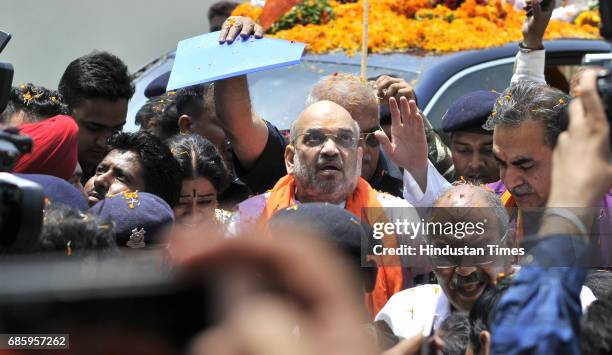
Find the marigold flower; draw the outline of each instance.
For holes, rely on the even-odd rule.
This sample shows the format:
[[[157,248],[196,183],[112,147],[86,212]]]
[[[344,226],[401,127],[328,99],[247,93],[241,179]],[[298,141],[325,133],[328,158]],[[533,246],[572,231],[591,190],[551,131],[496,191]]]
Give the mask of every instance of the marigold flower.
[[[491,0],[484,4],[482,0],[466,0],[455,9],[439,4],[439,1],[423,0],[370,0],[369,7],[368,48],[371,53],[403,52],[419,49],[434,53],[441,53],[500,46],[510,42],[516,42],[522,39],[521,29],[525,15],[524,11],[517,11],[510,5],[498,0]],[[340,51],[352,56],[361,48],[363,3],[359,1],[354,3],[341,3],[333,0],[328,0],[335,16],[327,22],[319,24],[301,24],[274,33],[273,37],[306,43],[306,50],[311,53],[320,54]],[[549,25],[545,34],[545,39],[570,38],[599,38],[599,29],[587,20],[573,24],[552,20]],[[245,3],[237,7],[232,14],[236,16],[248,16],[258,20],[261,9]],[[444,2],[454,7],[458,2]]]

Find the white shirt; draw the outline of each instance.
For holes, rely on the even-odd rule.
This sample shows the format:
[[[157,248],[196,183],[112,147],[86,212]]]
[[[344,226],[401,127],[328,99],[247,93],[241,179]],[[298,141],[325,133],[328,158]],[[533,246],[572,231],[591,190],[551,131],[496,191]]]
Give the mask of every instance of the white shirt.
[[[518,52],[515,58],[514,74],[511,80],[511,84],[527,80],[542,84],[546,84],[544,72],[545,70],[545,50],[535,50],[528,53],[525,53],[521,51]]]
[[[432,331],[438,329],[441,324],[451,313],[451,304],[442,289],[438,284],[427,284],[401,291],[392,296],[379,313],[375,316],[375,321],[382,320],[386,322],[395,335],[405,338],[409,338],[421,332],[426,336],[430,335]],[[582,286],[580,297],[583,313],[585,313],[587,308],[596,298],[590,289],[586,286]]]
[[[437,198],[448,189],[451,185],[437,170],[428,159],[427,184],[425,192],[422,191],[419,185],[411,174],[406,170],[404,170],[403,184],[403,198],[413,206],[418,208],[425,207],[431,207]],[[546,84],[544,75],[545,59],[545,50],[536,50],[528,53],[519,51],[516,56],[514,72],[511,83],[527,80],[543,84]]]
[[[418,208],[427,207],[432,207],[436,198],[449,188],[451,185],[437,170],[428,159],[427,181],[426,192],[422,191],[419,185],[411,174],[405,169],[403,179],[403,196],[406,201],[413,206]]]

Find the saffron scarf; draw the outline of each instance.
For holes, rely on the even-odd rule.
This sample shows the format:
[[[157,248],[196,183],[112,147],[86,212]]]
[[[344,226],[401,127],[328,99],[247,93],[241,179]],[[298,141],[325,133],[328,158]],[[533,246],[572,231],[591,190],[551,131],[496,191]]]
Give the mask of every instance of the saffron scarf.
[[[376,315],[392,295],[404,288],[403,275],[399,256],[386,256],[383,258],[375,257],[378,267],[376,284],[374,290],[366,296],[366,303],[372,315]],[[345,209],[371,225],[378,222],[388,222],[382,206],[378,200],[377,193],[361,176],[353,193],[346,201]],[[263,214],[263,219],[267,222],[276,211],[295,205],[295,181],[293,175],[287,175],[278,181],[269,194]],[[397,240],[394,235],[388,235],[382,238],[384,247],[397,248]]]
[[[506,190],[501,196],[500,198],[504,206],[508,211],[509,216],[514,208],[518,209],[517,210],[517,215],[514,247],[519,248],[524,236],[523,221],[521,209],[517,207],[515,200],[509,190]],[[517,256],[516,260],[520,260],[520,257]]]

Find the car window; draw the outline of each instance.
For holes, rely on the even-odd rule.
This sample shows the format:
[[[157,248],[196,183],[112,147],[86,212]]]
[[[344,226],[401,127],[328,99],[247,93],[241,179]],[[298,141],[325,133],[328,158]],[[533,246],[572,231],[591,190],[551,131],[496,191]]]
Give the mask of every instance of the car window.
[[[313,85],[322,77],[338,72],[350,73],[359,75],[360,67],[355,65],[310,61],[303,61],[299,64],[290,67],[280,68],[248,74],[249,87],[254,108],[256,113],[276,126],[280,129],[288,129],[292,123],[304,108],[306,99]],[[416,83],[417,73],[401,71],[392,71],[371,66],[367,71],[367,77],[371,78],[384,74],[401,77],[412,84]]]
[[[509,63],[505,63],[488,67],[484,65],[473,67],[453,77],[443,85],[424,111],[430,121],[435,128],[440,128],[442,118],[452,103],[462,96],[470,92],[480,90],[493,90],[501,93],[505,89],[509,86],[513,71],[514,60]],[[479,70],[478,67],[485,67]]]

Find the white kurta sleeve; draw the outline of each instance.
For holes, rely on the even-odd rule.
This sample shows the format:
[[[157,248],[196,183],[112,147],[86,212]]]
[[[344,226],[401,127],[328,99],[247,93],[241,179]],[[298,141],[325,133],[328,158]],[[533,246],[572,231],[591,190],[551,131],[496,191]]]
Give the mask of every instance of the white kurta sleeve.
[[[407,170],[404,170],[404,175],[403,180],[404,184],[403,191],[403,198],[415,207],[432,207],[433,204],[436,198],[452,185],[439,173],[430,161],[428,161],[427,182],[426,191],[423,192],[414,178]]]
[[[515,58],[514,74],[511,80],[511,84],[521,81],[531,81],[539,83],[546,84],[544,72],[545,66],[545,50],[535,50],[528,53],[521,51],[518,52]]]

